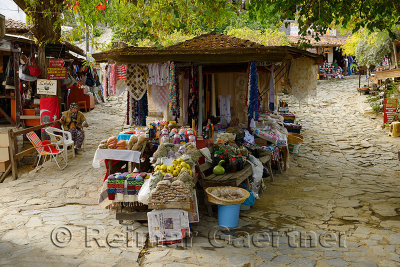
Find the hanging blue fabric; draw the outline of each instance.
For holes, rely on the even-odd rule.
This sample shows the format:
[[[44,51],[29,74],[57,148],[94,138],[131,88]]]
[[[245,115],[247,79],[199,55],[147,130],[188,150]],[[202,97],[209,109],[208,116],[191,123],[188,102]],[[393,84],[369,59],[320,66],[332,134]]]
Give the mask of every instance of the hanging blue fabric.
[[[257,121],[259,117],[259,104],[258,85],[257,68],[255,63],[254,61],[250,63],[250,93],[248,109],[248,114],[249,120],[253,119]]]

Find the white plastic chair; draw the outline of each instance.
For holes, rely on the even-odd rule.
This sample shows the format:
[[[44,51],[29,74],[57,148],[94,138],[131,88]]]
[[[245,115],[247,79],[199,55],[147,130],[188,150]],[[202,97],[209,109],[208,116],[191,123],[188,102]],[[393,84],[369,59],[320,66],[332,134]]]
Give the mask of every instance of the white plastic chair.
[[[81,148],[84,152],[85,151],[84,147],[85,143],[85,139],[86,139],[85,137],[82,143]],[[61,129],[65,132],[67,132],[71,134],[70,132],[66,131],[65,130],[63,125],[61,123]],[[84,132],[83,128],[82,131]]]
[[[68,159],[68,147],[71,147],[73,155],[75,158],[74,142],[72,139],[72,135],[70,132],[58,129],[58,128],[51,127],[47,127],[45,130],[48,135],[49,135],[52,142],[52,143],[56,143],[59,146],[63,146],[61,147],[65,150],[66,156],[67,161]]]

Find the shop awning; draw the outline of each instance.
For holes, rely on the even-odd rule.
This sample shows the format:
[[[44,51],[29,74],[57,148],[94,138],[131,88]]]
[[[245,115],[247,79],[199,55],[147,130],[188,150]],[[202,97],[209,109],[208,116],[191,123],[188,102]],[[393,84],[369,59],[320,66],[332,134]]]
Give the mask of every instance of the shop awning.
[[[102,62],[113,61],[123,63],[140,63],[144,64],[171,61],[179,62],[212,63],[237,63],[253,61],[260,61],[273,63],[282,62],[288,59],[303,57],[308,57],[314,59],[317,65],[323,62],[322,56],[292,47],[286,46],[265,46],[251,41],[212,32],[212,33],[201,35],[185,42],[161,49],[142,47],[127,47],[94,54],[93,56],[97,62]]]
[[[400,68],[396,68],[396,69],[387,70],[383,71],[374,72],[372,75],[375,79],[382,80],[389,78],[395,78],[400,77]]]

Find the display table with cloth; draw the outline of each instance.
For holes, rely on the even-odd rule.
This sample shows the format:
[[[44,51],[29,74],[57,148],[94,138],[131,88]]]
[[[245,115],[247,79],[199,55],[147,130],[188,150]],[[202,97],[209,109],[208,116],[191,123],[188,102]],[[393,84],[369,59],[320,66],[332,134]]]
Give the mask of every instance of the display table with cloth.
[[[100,168],[100,162],[107,159],[108,160],[115,160],[132,162],[136,163],[140,163],[140,159],[141,153],[140,151],[127,150],[117,149],[97,149],[94,156],[93,160],[92,165],[95,168]]]

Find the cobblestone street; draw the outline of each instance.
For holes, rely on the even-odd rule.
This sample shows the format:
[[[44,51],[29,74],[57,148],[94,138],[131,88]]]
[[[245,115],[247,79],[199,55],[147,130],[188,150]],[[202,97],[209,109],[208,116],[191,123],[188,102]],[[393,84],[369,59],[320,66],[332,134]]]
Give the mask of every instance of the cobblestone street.
[[[148,225],[135,222],[128,226],[119,224],[113,211],[100,209],[97,204],[105,168],[93,169],[91,165],[94,152],[98,142],[106,136],[119,133],[125,114],[125,106],[115,102],[107,106],[98,106],[87,115],[89,123],[86,150],[70,161],[70,165],[63,171],[57,170],[53,162],[49,162],[37,173],[31,172],[24,174],[17,180],[0,184],[0,266],[127,266],[141,265],[156,266],[324,266],[400,266],[400,163],[397,152],[400,148],[400,138],[395,139],[388,136],[388,129],[381,129],[382,119],[375,116],[366,102],[366,97],[357,93],[358,79],[354,77],[345,80],[323,81],[319,83],[317,96],[300,105],[291,98],[290,110],[296,112],[297,119],[303,126],[302,133],[305,141],[301,147],[299,155],[291,155],[288,171],[275,175],[275,182],[265,182],[265,189],[261,197],[249,211],[241,211],[239,230],[228,233],[213,230],[218,220],[201,213],[200,222],[193,227],[193,239],[188,243],[179,248],[171,247],[144,248]],[[221,236],[222,240],[213,238],[214,233]],[[64,240],[71,233],[70,243]],[[60,243],[53,244],[50,236]]]

